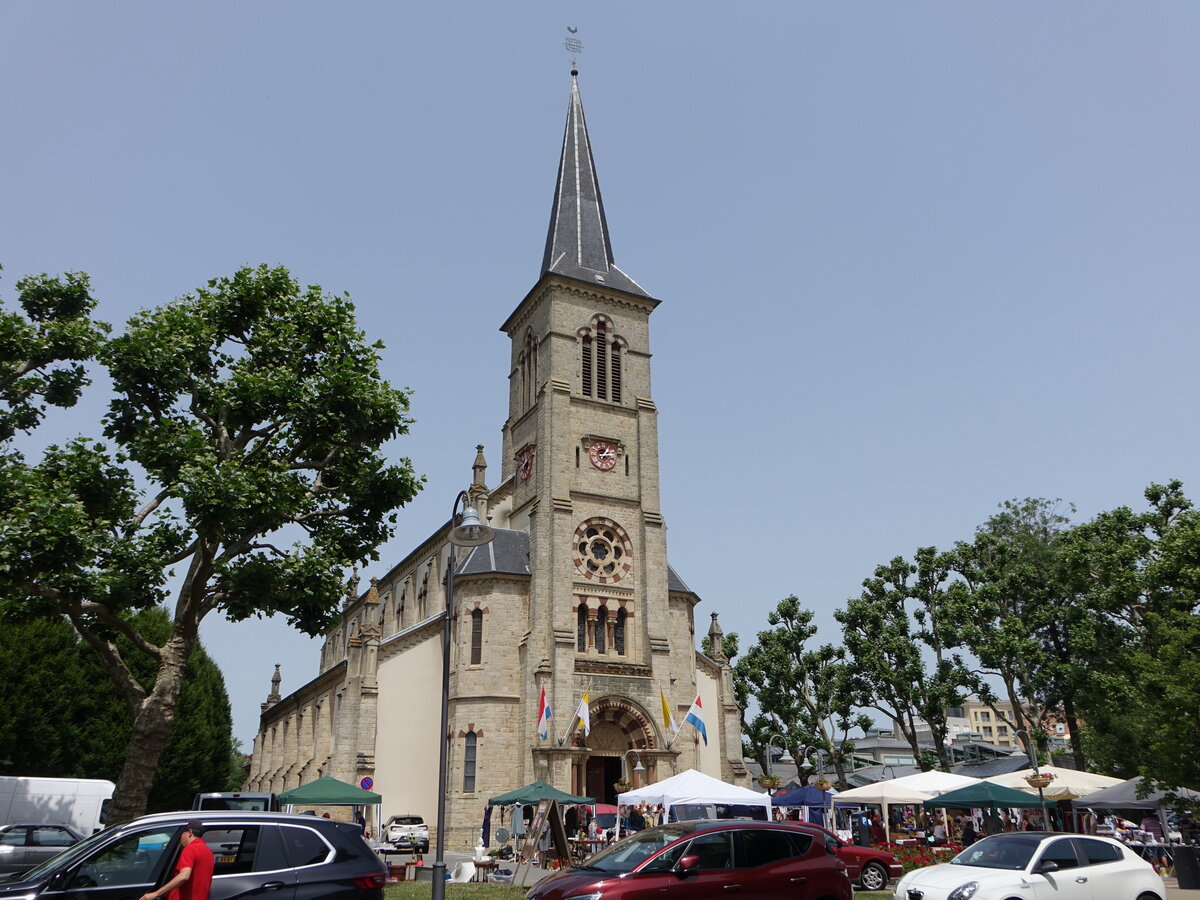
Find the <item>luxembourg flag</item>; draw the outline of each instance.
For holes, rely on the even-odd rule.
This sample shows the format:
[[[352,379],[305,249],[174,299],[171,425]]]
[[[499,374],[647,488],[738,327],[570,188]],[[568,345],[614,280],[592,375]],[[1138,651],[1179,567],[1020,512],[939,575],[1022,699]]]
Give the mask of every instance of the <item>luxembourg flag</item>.
[[[539,716],[537,729],[539,738],[543,740],[547,739],[549,735],[550,723],[552,716],[552,711],[547,702],[545,689],[542,688],[539,709]]]
[[[698,694],[685,717],[685,724],[689,724],[693,725],[703,738],[705,745],[707,745],[707,735],[705,725],[703,720],[701,699]]]

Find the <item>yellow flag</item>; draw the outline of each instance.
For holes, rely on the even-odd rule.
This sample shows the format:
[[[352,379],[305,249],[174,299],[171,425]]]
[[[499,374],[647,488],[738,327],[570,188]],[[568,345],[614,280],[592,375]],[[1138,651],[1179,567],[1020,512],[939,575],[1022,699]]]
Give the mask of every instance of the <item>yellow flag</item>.
[[[584,731],[585,737],[590,735],[589,691],[585,690],[581,701],[577,710],[577,714],[580,724]]]
[[[660,687],[660,693],[663,715],[663,724],[673,735],[679,732],[680,727],[675,720],[669,704],[662,689]]]

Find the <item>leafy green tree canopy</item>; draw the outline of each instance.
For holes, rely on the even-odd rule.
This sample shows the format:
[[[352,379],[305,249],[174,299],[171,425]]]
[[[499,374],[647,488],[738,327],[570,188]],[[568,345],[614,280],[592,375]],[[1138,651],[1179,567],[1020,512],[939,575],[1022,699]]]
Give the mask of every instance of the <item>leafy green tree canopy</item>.
[[[749,752],[765,765],[770,735],[777,731],[797,754],[811,744],[831,763],[841,789],[848,787],[845,772],[853,746],[848,733],[853,727],[866,728],[870,723],[867,717],[854,711],[855,698],[843,649],[827,643],[811,649],[808,644],[817,634],[812,611],[802,607],[795,595],[783,599],[768,615],[769,629],[758,632],[757,640],[735,666],[734,679],[740,698],[754,697],[759,711],[744,727]]]
[[[396,509],[413,498],[422,484],[407,458],[388,464],[382,447],[410,426],[407,393],[392,388],[379,376],[379,344],[368,344],[357,327],[350,299],[298,284],[284,268],[245,268],[167,305],[138,314],[98,354],[111,376],[114,394],[103,426],[116,451],[85,437],[51,449],[33,466],[10,455],[0,470],[0,619],[65,615],[96,651],[133,712],[131,743],[112,808],[116,820],[143,812],[158,761],[174,721],[183,671],[204,616],[217,609],[233,620],[278,613],[306,633],[317,634],[330,624],[342,599],[344,568],[375,557],[375,548],[390,535]],[[159,642],[138,629],[131,613],[164,603],[172,592],[170,633]],[[131,668],[118,636],[157,663],[156,679],[146,688]]]
[[[90,319],[96,303],[91,294],[87,274],[69,273],[58,277],[44,275],[30,276],[17,282],[21,312],[6,310],[0,303],[0,441],[9,440],[17,431],[30,432],[41,422],[46,406],[70,407],[76,403],[88,380],[84,363],[95,355],[108,331],[108,326]]]

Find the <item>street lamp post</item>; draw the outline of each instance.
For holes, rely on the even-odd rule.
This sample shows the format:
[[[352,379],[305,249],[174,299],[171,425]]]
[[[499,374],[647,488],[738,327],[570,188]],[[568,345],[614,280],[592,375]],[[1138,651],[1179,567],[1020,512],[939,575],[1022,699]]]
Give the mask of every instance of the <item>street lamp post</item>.
[[[816,770],[818,777],[824,773],[824,764],[823,759],[820,755],[820,748],[812,745],[805,745],[799,754],[800,760],[797,765],[797,772],[804,770]],[[823,824],[828,827],[831,825],[831,811],[826,810],[823,802],[822,809]],[[812,762],[814,755],[817,761],[816,765]]]
[[[766,774],[769,776],[773,775],[773,769],[771,749],[775,740],[778,739],[782,753],[779,761],[782,763],[790,763],[795,761],[790,755],[787,750],[785,737],[781,734],[775,733],[769,736],[766,743],[766,754],[765,758],[766,768]]]
[[[1048,816],[1045,808],[1044,791],[1033,738],[1026,729],[1017,729],[1014,734],[1025,736],[1026,750],[1033,770],[1039,797],[1041,815],[1044,829],[1050,824],[1047,820]]]
[[[627,779],[632,788],[636,789],[636,775],[641,773],[644,777],[646,770],[640,759],[640,753],[634,749],[627,749],[622,757],[623,766],[628,776]],[[632,753],[637,759],[635,767],[630,771],[628,767],[628,757]]]
[[[489,543],[495,537],[495,531],[480,521],[466,491],[461,491],[454,501],[449,538],[450,546],[446,576],[445,607],[442,641],[442,692],[441,697],[436,856],[432,869],[432,900],[445,900],[446,863],[444,859],[448,781],[449,705],[451,628],[456,547],[474,547]]]
[[[626,777],[631,789],[636,789],[636,774],[641,773],[644,777],[647,770],[642,764],[639,751],[631,748],[625,751],[622,758],[623,777]],[[615,830],[616,839],[620,839],[622,828],[621,806],[617,807]],[[628,767],[628,758],[631,753],[637,758],[637,763],[631,771]]]

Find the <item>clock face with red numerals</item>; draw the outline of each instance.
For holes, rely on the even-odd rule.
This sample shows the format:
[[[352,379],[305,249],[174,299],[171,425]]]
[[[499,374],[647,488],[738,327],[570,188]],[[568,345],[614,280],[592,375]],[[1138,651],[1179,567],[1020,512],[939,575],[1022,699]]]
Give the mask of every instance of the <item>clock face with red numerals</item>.
[[[590,460],[594,467],[601,471],[609,471],[615,467],[617,460],[617,451],[613,445],[605,441],[594,441],[590,446],[588,451]]]
[[[518,460],[518,473],[521,480],[528,480],[532,472],[534,457],[532,450],[526,449],[521,454]]]

